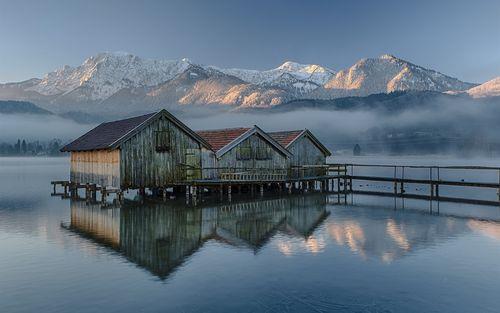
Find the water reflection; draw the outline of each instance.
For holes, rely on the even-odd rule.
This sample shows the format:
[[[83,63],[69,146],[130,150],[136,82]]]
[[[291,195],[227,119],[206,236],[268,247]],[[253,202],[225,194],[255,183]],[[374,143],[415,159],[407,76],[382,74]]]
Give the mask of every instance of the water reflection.
[[[256,253],[278,232],[304,240],[311,247],[311,251],[317,250],[317,241],[312,235],[318,225],[322,223],[328,215],[326,208],[326,198],[322,196],[312,196],[308,197],[292,197],[239,202],[221,205],[207,205],[203,207],[187,208],[183,203],[169,202],[150,202],[142,203],[127,201],[122,205],[103,208],[100,204],[91,204],[78,200],[71,200],[71,220],[69,229],[100,244],[105,245],[123,254],[127,259],[148,270],[162,279],[166,278],[191,255],[197,251],[207,240],[215,240],[221,243]]]
[[[420,212],[402,211],[396,211],[385,209],[349,206],[333,210],[327,226],[329,236],[337,245],[346,246],[353,252],[365,259],[372,257],[388,263],[412,253],[419,249],[425,249],[450,239],[470,232],[471,228],[480,222],[473,222],[467,219],[444,217],[438,217]]]

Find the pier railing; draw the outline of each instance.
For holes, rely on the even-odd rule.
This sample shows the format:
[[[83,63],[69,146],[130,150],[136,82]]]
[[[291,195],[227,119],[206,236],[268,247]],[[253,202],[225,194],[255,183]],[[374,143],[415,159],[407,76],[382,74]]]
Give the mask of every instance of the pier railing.
[[[410,198],[447,201],[491,205],[500,205],[500,167],[480,166],[432,166],[410,165],[364,164],[328,164],[332,167],[345,168],[345,173],[336,177],[338,183],[337,191],[341,193],[352,193],[393,196],[403,198]],[[462,187],[486,189],[492,190],[497,193],[489,192],[491,196],[486,199],[480,194],[481,198],[471,198],[463,196],[464,192],[455,192],[450,195],[443,195],[440,187]],[[392,184],[392,191],[366,190],[366,188],[354,188],[353,181]],[[420,186],[414,189],[421,192],[412,194],[408,192],[409,186]],[[460,197],[455,196],[458,193]]]
[[[273,181],[277,182],[290,180],[325,179],[331,176],[345,175],[347,170],[344,165],[311,165],[293,166],[287,169],[274,168],[222,167],[206,167],[202,168],[181,164],[182,169],[185,173],[186,181],[199,180],[206,180],[243,181]]]

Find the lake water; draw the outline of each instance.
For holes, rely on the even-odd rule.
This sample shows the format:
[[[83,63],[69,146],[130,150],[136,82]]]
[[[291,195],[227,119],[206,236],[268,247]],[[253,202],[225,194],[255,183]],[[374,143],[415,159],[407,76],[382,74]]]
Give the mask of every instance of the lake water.
[[[204,203],[195,208],[187,208],[179,201],[126,201],[121,205],[99,206],[80,201],[51,197],[50,181],[67,179],[69,166],[66,158],[0,158],[0,312],[454,312],[500,312],[500,208],[441,203],[439,216],[425,201],[409,201],[404,209],[388,197],[349,196],[348,203],[336,204],[337,197],[315,194],[264,198],[257,201],[238,199],[229,204]]]

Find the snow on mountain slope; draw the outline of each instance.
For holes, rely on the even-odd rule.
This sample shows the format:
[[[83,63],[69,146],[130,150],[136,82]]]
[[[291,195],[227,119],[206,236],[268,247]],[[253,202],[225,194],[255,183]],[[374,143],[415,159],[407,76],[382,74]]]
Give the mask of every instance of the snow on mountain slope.
[[[262,71],[233,68],[231,69],[222,69],[214,67],[215,68],[222,72],[239,78],[247,82],[258,85],[269,86],[276,86],[292,88],[296,88],[300,91],[308,92],[313,90],[327,82],[335,73],[333,70],[318,65],[304,64],[300,64],[295,62],[287,61],[280,66],[274,69]],[[297,85],[284,84],[283,82],[291,79],[302,83]]]
[[[277,88],[266,88],[247,83],[234,76],[228,75],[212,68],[204,68],[200,66],[193,65],[185,71],[185,72],[173,79],[151,90],[148,94],[148,102],[176,103],[184,105],[191,104],[204,105],[215,104],[233,106],[258,107],[266,107],[282,103],[285,100],[289,99],[285,91]]]
[[[101,53],[87,59],[82,65],[75,67],[67,66],[46,75],[41,79],[32,79],[24,82],[0,84],[0,99],[30,101],[54,113],[77,112],[92,113],[125,111],[150,110],[158,108],[192,104],[199,105],[219,105],[235,107],[269,107],[296,99],[325,99],[349,96],[364,96],[376,93],[383,93],[401,90],[423,90],[438,91],[457,90],[463,92],[476,85],[463,82],[456,79],[388,55],[370,59],[363,59],[348,69],[336,73],[332,70],[318,65],[306,65],[288,61],[274,69],[263,71],[239,69],[221,69],[216,67],[193,64],[186,59],[172,61],[143,59],[127,53]]]
[[[472,88],[466,91],[471,97],[476,98],[491,97],[500,96],[500,77],[497,77],[478,86]]]
[[[183,72],[189,65],[189,61],[184,59],[179,61],[150,60],[142,59],[136,56],[125,53],[101,53],[87,59],[82,65],[75,68],[67,66],[48,74],[42,79],[40,83],[28,89],[36,91],[43,95],[58,95],[70,92],[74,92],[79,88],[84,88],[85,92],[78,93],[80,96],[92,100],[101,100],[105,99],[121,89],[126,88],[154,86],[164,82]]]
[[[390,55],[383,55],[377,58],[362,59],[348,69],[339,72],[321,88],[315,90],[311,96],[316,96],[322,98],[334,98],[350,96],[366,96],[371,94],[410,90],[423,91],[423,90],[444,92],[450,90],[465,90],[475,86],[474,84],[466,83],[432,70],[426,69]]]

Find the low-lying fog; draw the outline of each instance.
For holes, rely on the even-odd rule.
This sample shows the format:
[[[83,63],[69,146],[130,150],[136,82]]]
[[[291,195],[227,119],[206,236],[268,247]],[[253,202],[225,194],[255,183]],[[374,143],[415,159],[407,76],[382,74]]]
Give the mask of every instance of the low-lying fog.
[[[194,130],[257,125],[267,131],[299,129],[308,128],[333,151],[345,150],[350,152],[355,144],[359,144],[364,152],[425,154],[429,153],[474,152],[485,151],[491,154],[500,144],[500,105],[486,103],[480,104],[464,101],[448,101],[434,105],[417,106],[404,110],[371,109],[338,111],[318,109],[306,109],[284,112],[271,111],[214,113],[209,111],[201,111],[195,115],[186,113],[178,117]],[[0,115],[0,142],[12,142],[20,138],[31,140],[48,140],[56,138],[66,142],[79,136],[96,125],[82,124],[61,117],[48,115]]]
[[[54,139],[61,139],[65,141],[76,138],[96,125],[84,124],[80,124],[72,120],[63,118],[56,115],[19,114],[0,114],[0,142],[6,142],[11,143],[17,141],[17,139],[25,139],[29,141],[36,141],[34,140],[44,141]]]

